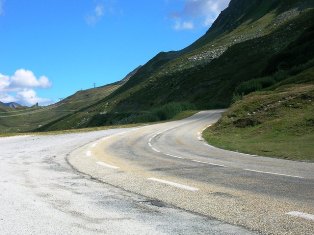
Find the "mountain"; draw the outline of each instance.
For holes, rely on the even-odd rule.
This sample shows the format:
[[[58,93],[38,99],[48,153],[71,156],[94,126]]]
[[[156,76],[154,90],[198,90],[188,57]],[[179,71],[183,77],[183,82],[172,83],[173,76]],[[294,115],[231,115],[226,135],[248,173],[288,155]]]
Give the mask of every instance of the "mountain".
[[[35,106],[28,108],[14,110],[0,103],[0,132],[4,133],[11,132],[23,132],[32,131],[48,124],[60,121],[66,119],[67,117],[75,114],[76,118],[72,125],[72,123],[67,123],[64,129],[75,128],[75,125],[83,125],[85,122],[84,116],[89,112],[85,109],[95,103],[100,102],[107,96],[127,82],[132,75],[135,74],[140,67],[138,67],[124,78],[120,81],[107,85],[90,89],[79,91],[72,95],[54,104],[45,107]]]
[[[22,107],[23,106],[15,102],[10,102],[8,103],[2,103],[4,106],[14,109]]]
[[[163,120],[187,108],[204,109],[229,107],[236,98],[258,89],[265,89],[276,84],[289,83],[289,79],[292,72],[288,69],[283,69],[281,58],[285,57],[287,52],[293,44],[298,44],[293,55],[301,55],[303,51],[308,53],[303,59],[298,56],[285,67],[295,66],[295,74],[312,67],[313,51],[310,37],[305,37],[301,40],[303,34],[309,33],[314,21],[314,2],[305,0],[232,0],[227,9],[223,11],[204,36],[191,45],[181,51],[161,52],[143,66],[122,86],[101,101],[91,105],[84,116],[86,122],[81,125],[77,122],[70,125],[66,125],[77,119],[77,114],[73,114],[64,119],[42,128],[42,130],[49,130],[77,127],[82,127],[128,123]],[[303,82],[311,82],[314,77],[304,76]],[[246,86],[252,87],[249,90],[242,89]],[[265,77],[270,77],[267,82]],[[299,44],[303,40],[304,44]]]
[[[57,130],[107,125],[167,120],[179,112],[189,109],[227,108],[242,97],[257,90],[274,89],[284,85],[305,84],[313,82],[313,76],[309,76],[313,67],[313,46],[311,30],[314,20],[314,0],[231,0],[228,8],[224,10],[203,37],[181,51],[161,52],[144,65],[138,68],[125,79],[120,82],[97,89],[82,91],[54,105],[43,108],[35,109],[22,129],[32,128],[38,131]],[[11,118],[10,123],[0,120],[0,126],[10,126],[19,124],[22,120],[18,118]]]

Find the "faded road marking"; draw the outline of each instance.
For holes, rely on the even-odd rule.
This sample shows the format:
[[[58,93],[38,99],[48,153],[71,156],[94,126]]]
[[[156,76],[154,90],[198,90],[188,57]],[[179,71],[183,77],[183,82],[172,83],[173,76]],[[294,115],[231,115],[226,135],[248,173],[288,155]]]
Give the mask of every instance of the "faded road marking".
[[[115,166],[99,161],[96,163],[101,166],[113,169],[118,169],[120,168]]]
[[[212,163],[195,160],[193,160],[191,161],[203,164],[211,165],[221,167],[227,168],[227,166],[219,164]]]
[[[301,212],[296,211],[292,211],[285,214],[292,216],[297,217],[299,217],[305,219],[314,221],[314,215]]]
[[[184,159],[185,158],[181,157],[175,155],[169,154],[164,154],[171,157],[180,159]]]
[[[179,188],[191,191],[197,191],[200,189],[196,188],[189,186],[181,184],[180,184],[173,182],[160,179],[154,178],[148,178],[148,180],[157,182],[165,184]]]
[[[269,174],[281,176],[283,176],[297,178],[302,178],[302,179],[305,177],[291,175],[278,173],[271,172],[261,171],[249,169],[244,169],[245,171],[256,172],[256,173]]]
[[[86,156],[90,157],[92,155],[91,151],[87,151],[86,154]]]

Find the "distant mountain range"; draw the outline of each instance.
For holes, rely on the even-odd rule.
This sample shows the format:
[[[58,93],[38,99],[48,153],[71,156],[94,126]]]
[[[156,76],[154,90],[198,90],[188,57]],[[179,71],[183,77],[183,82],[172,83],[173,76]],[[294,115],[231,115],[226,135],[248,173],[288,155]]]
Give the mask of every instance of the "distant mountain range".
[[[15,102],[4,103],[0,102],[0,105],[14,109],[22,107],[23,106]]]

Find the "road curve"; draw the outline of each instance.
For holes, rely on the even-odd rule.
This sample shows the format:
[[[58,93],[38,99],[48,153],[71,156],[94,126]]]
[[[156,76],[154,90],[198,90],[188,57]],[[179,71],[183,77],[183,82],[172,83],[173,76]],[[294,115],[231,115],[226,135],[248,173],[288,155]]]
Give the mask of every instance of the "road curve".
[[[120,133],[85,146],[73,152],[68,161],[80,171],[93,176],[107,183],[157,200],[186,210],[198,213],[266,234],[311,234],[314,228],[313,222],[314,206],[314,164],[254,156],[223,150],[208,145],[201,139],[201,134],[204,129],[218,120],[224,110],[215,110],[211,111],[204,111],[184,120],[165,123],[142,127]]]
[[[97,140],[122,133],[134,129],[117,129],[86,133],[40,136],[23,136],[0,138],[0,235],[21,234],[25,235],[38,234],[80,234],[84,235],[89,234],[170,234],[245,234],[250,235],[255,234],[241,227],[231,225],[167,205],[160,201],[145,197],[101,183],[94,178],[81,174],[72,168],[66,161],[66,156],[74,150]]]

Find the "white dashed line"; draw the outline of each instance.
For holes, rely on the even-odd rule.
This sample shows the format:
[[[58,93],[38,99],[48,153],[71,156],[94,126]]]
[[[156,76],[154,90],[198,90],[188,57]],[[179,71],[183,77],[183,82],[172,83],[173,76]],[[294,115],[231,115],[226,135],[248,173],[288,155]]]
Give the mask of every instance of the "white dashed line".
[[[314,216],[313,214],[309,214],[301,212],[296,211],[292,211],[287,213],[286,214],[288,215],[301,218],[309,220],[314,221]]]
[[[105,162],[98,161],[97,164],[101,166],[113,169],[118,169],[120,168],[109,164],[103,163]]]
[[[170,154],[164,154],[171,157],[180,159],[184,159],[185,158],[177,156]]]
[[[189,186],[181,184],[180,184],[173,182],[160,179],[154,178],[148,178],[148,180],[157,182],[165,184],[179,188],[186,190],[193,191],[197,191],[200,189],[196,188]]]
[[[156,152],[160,153],[160,151],[153,147],[152,146],[152,150]]]
[[[302,178],[302,179],[305,177],[291,175],[278,173],[271,172],[261,171],[248,169],[244,169],[245,171],[256,172],[256,173],[269,174],[283,176],[297,178]]]
[[[92,155],[91,151],[87,151],[86,154],[86,156],[90,157]]]
[[[153,148],[152,147],[152,144],[150,143],[148,143],[149,147]]]
[[[203,164],[211,165],[221,167],[227,168],[227,166],[219,164],[212,163],[195,160],[193,160],[191,161]]]

